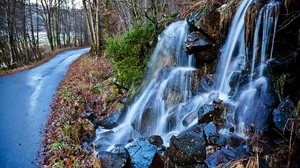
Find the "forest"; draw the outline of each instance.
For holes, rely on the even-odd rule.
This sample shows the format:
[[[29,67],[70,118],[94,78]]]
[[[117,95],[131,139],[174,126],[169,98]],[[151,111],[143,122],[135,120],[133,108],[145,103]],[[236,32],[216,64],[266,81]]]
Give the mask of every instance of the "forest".
[[[300,110],[299,92],[300,76],[299,62],[300,48],[300,2],[295,0],[105,0],[0,0],[0,71],[7,71],[39,62],[44,59],[47,54],[67,50],[90,47],[88,54],[84,55],[74,62],[59,86],[51,104],[51,110],[44,128],[38,163],[38,167],[125,167],[210,167],[293,167],[299,166]]]

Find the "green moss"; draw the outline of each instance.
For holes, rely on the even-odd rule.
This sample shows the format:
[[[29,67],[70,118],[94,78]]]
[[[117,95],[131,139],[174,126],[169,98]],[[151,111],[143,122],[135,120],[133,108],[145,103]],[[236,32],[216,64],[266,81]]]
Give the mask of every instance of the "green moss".
[[[154,29],[150,24],[146,24],[136,23],[131,30],[120,36],[107,39],[107,49],[106,51],[109,57],[112,61],[117,71],[117,75],[116,76],[117,82],[121,84],[124,88],[130,88],[133,82],[139,81],[143,75],[144,70],[149,59],[149,55],[151,48],[151,44],[154,37],[155,36]]]

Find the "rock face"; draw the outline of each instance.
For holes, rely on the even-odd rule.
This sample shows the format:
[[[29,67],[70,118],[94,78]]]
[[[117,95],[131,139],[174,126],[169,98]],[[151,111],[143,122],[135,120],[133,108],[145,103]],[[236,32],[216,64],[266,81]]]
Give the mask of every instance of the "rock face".
[[[273,121],[278,129],[281,131],[283,131],[287,123],[287,121],[288,119],[293,117],[294,113],[295,107],[294,103],[288,97],[286,98],[280,102],[279,106],[275,109],[274,108],[273,115]]]
[[[163,167],[164,164],[154,145],[153,145],[146,139],[142,138],[133,142],[128,146],[126,147],[130,156],[131,166],[133,168],[156,168]]]
[[[188,21],[189,25],[204,33],[210,40],[214,42],[219,41],[219,31],[220,13],[213,7],[205,7],[198,9],[198,10],[191,13],[189,15],[187,18],[187,23]]]
[[[193,31],[195,32],[190,33],[187,37],[184,48],[187,53],[194,53],[199,52],[212,47],[212,43],[204,35],[198,31]]]
[[[203,162],[206,156],[206,144],[205,140],[203,136],[203,130],[200,125],[196,125],[181,133],[177,136],[172,136],[170,142],[170,147],[167,148],[166,155],[171,161],[173,163],[176,165],[181,166],[186,166],[190,165],[199,164]]]

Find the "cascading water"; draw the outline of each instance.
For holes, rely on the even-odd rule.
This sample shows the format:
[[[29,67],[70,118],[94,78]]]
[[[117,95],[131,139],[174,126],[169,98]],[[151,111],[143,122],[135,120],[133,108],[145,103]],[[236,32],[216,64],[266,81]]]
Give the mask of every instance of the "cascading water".
[[[233,110],[227,115],[227,122],[237,126],[243,126],[254,127],[263,130],[268,114],[268,104],[265,100],[268,96],[270,88],[268,82],[268,77],[265,73],[266,69],[267,58],[271,59],[275,29],[279,12],[278,11],[280,3],[275,1],[270,2],[262,8],[259,14],[255,31],[252,54],[246,52],[246,48],[244,36],[244,18],[248,7],[252,2],[252,0],[244,0],[241,3],[233,19],[229,33],[226,42],[222,48],[220,58],[215,76],[216,79],[214,87],[204,93],[192,93],[194,74],[196,70],[193,66],[194,62],[192,55],[187,55],[183,49],[183,43],[186,38],[189,27],[185,21],[180,21],[173,23],[164,30],[152,55],[144,87],[141,93],[132,105],[128,107],[126,114],[121,123],[116,127],[110,130],[98,128],[95,141],[101,141],[101,150],[112,150],[116,144],[126,144],[129,140],[141,137],[148,137],[152,135],[160,135],[164,140],[164,144],[168,145],[170,137],[178,134],[185,129],[197,123],[197,116],[193,118],[193,122],[187,124],[183,124],[183,119],[192,114],[196,113],[205,104],[212,103],[213,100],[218,98],[231,105]],[[254,107],[259,108],[257,113],[252,113]],[[251,61],[251,68],[249,73],[247,65]],[[243,129],[236,128],[237,132],[243,133]],[[237,84],[232,84],[233,78]]]

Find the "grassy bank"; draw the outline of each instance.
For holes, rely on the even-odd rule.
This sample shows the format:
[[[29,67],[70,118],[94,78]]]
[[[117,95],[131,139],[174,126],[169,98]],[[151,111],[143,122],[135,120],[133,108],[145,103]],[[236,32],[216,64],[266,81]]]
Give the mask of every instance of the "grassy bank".
[[[43,141],[40,165],[44,167],[101,167],[99,162],[93,153],[85,151],[82,147],[82,142],[91,140],[95,135],[95,131],[96,125],[89,120],[87,116],[87,112],[92,113],[95,119],[99,119],[105,117],[114,111],[116,107],[121,106],[120,100],[117,95],[122,92],[113,84],[111,77],[113,70],[111,64],[104,54],[97,58],[92,57],[87,54],[78,59],[73,63],[64,79],[61,83],[53,100],[52,107],[52,111],[48,119],[45,129]],[[105,101],[109,99],[109,95],[114,97],[109,101]]]

